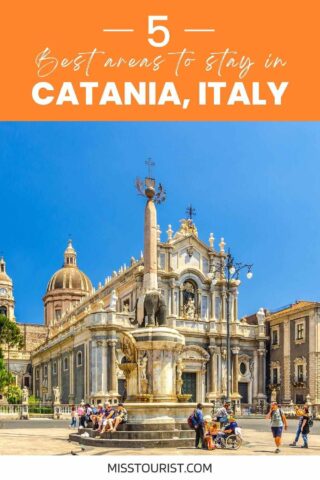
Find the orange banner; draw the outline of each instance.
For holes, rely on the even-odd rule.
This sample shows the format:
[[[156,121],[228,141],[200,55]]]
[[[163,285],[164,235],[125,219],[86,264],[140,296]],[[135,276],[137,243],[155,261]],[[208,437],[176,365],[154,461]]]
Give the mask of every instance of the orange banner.
[[[96,0],[85,2],[57,0],[51,4],[36,0],[27,2],[11,1],[2,6],[1,47],[1,120],[319,120],[319,75],[317,48],[319,44],[319,4],[316,0],[301,2],[271,0],[258,2],[254,0],[219,2],[200,0],[196,2],[159,1],[120,1],[116,2]]]

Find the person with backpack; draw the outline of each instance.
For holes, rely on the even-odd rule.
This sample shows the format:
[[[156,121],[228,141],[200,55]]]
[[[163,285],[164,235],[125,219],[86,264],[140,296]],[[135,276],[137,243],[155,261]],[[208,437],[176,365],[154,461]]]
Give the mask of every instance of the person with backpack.
[[[301,430],[302,437],[304,442],[301,448],[308,448],[308,435],[310,432],[310,428],[313,424],[309,411],[309,407],[305,404],[303,411]]]
[[[271,422],[271,429],[275,443],[276,447],[275,453],[280,453],[281,440],[283,429],[287,430],[287,421],[285,416],[277,402],[273,402],[269,413],[267,417]]]
[[[188,421],[189,426],[194,429],[196,433],[195,444],[195,448],[205,448],[204,435],[204,419],[202,409],[203,408],[201,403],[198,403],[193,413],[189,416]],[[199,444],[201,440],[201,447],[199,447]]]

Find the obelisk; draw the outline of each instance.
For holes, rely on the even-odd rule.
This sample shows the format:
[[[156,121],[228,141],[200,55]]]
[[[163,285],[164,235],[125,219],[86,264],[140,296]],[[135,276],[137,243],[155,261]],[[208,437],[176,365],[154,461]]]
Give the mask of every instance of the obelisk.
[[[147,202],[145,207],[144,224],[144,269],[143,286],[145,294],[149,291],[158,289],[157,272],[157,214],[155,204],[153,200],[155,193],[154,184],[154,180],[150,178],[146,178],[146,183],[145,194],[147,198]]]

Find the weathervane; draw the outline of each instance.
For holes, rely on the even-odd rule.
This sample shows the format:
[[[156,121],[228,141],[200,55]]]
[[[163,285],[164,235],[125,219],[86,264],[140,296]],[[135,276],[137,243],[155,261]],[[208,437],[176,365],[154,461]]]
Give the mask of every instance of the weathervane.
[[[150,175],[152,174],[151,169],[155,166],[155,162],[150,158],[144,162],[148,168],[148,176],[143,180],[139,177],[136,178],[135,185],[139,195],[146,196],[149,200],[153,200],[155,204],[160,204],[164,202],[166,198],[166,193],[161,183],[156,186],[156,182],[154,178]]]

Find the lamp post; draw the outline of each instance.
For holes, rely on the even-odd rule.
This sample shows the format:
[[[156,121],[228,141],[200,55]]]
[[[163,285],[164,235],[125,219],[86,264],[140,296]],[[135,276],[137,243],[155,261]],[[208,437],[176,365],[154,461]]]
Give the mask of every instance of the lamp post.
[[[236,262],[229,249],[220,265],[213,266],[212,270],[209,274],[213,284],[215,284],[220,280],[225,280],[226,288],[226,311],[227,329],[226,334],[227,346],[227,357],[226,361],[227,365],[227,381],[226,402],[230,403],[231,383],[231,340],[230,333],[231,313],[230,302],[232,287],[240,285],[240,280],[239,278],[241,270],[246,269],[247,273],[246,275],[248,279],[251,279],[253,275],[252,270],[253,264],[245,264],[241,262]]]

